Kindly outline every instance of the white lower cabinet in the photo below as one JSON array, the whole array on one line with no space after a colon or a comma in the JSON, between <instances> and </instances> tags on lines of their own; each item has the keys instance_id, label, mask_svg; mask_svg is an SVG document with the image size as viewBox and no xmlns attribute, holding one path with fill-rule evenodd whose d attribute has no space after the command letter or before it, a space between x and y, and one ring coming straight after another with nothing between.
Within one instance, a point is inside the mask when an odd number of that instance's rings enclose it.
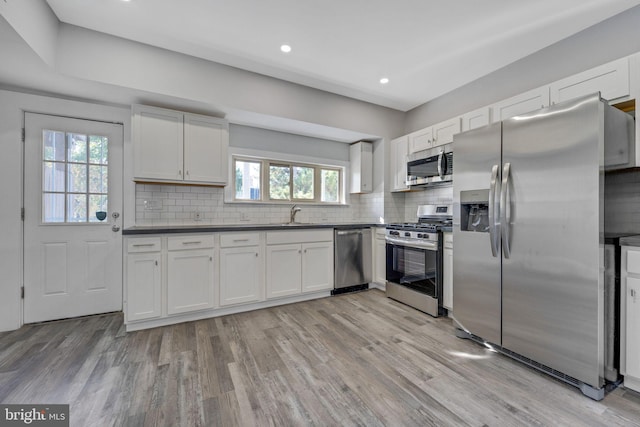
<instances>
[{"instance_id":1,"label":"white lower cabinet","mask_svg":"<svg viewBox=\"0 0 640 427\"><path fill-rule=\"evenodd\" d=\"M301 274L302 288L302 292L310 292L331 289L333 288L333 276L334 272L333 265L333 242L320 242L316 243L306 243L302 245L302 257L301 261L302 267Z\"/></svg>"},{"instance_id":2,"label":"white lower cabinet","mask_svg":"<svg viewBox=\"0 0 640 427\"><path fill-rule=\"evenodd\" d=\"M624 386L640 392L640 248L629 246L621 246L621 290L620 313L620 371L624 378Z\"/></svg>"},{"instance_id":3,"label":"white lower cabinet","mask_svg":"<svg viewBox=\"0 0 640 427\"><path fill-rule=\"evenodd\" d=\"M267 245L267 263L266 298L275 298L297 294L301 293L302 289L301 276L302 278L302 249L300 244Z\"/></svg>"},{"instance_id":4,"label":"white lower cabinet","mask_svg":"<svg viewBox=\"0 0 640 427\"><path fill-rule=\"evenodd\" d=\"M160 238L129 238L126 259L126 272L125 313L127 321L135 321L156 318L162 316L162 263Z\"/></svg>"},{"instance_id":5,"label":"white lower cabinet","mask_svg":"<svg viewBox=\"0 0 640 427\"><path fill-rule=\"evenodd\" d=\"M449 310L453 310L453 233L449 232L444 233L443 266L443 306Z\"/></svg>"},{"instance_id":6,"label":"white lower cabinet","mask_svg":"<svg viewBox=\"0 0 640 427\"><path fill-rule=\"evenodd\" d=\"M260 301L262 297L263 277L263 265L260 246L260 235L256 233L223 233L220 238L220 305L225 306Z\"/></svg>"},{"instance_id":7,"label":"white lower cabinet","mask_svg":"<svg viewBox=\"0 0 640 427\"><path fill-rule=\"evenodd\" d=\"M333 289L333 229L323 230L272 232L267 233L266 288L266 299L296 295L302 293Z\"/></svg>"},{"instance_id":8,"label":"white lower cabinet","mask_svg":"<svg viewBox=\"0 0 640 427\"><path fill-rule=\"evenodd\" d=\"M378 284L386 284L386 251L385 228L375 228L375 236L373 244L374 246L373 254L374 258L373 262L374 268L374 282Z\"/></svg>"},{"instance_id":9,"label":"white lower cabinet","mask_svg":"<svg viewBox=\"0 0 640 427\"><path fill-rule=\"evenodd\" d=\"M167 269L167 311L168 315L214 308L214 262L213 235L203 235L201 236L190 236L168 237Z\"/></svg>"},{"instance_id":10,"label":"white lower cabinet","mask_svg":"<svg viewBox=\"0 0 640 427\"><path fill-rule=\"evenodd\" d=\"M220 305L223 306L259 301L260 299L261 277L261 265L259 253L259 247L244 247L242 248L222 248L220 251Z\"/></svg>"}]
</instances>

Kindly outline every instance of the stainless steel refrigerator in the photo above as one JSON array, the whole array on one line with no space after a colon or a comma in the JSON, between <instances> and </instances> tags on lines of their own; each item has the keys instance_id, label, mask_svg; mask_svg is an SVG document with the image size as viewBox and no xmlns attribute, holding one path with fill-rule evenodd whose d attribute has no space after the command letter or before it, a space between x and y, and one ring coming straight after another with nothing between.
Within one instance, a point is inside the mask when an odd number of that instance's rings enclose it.
<instances>
[{"instance_id":1,"label":"stainless steel refrigerator","mask_svg":"<svg viewBox=\"0 0 640 427\"><path fill-rule=\"evenodd\" d=\"M605 323L612 320L613 313L605 312L604 265L604 164L628 155L629 142L633 135L633 119L628 115L610 106L594 94L456 135L454 139L454 268L453 317L466 335L491 344L502 352L581 388L584 393L597 400L604 396L605 374L612 378L617 375L611 361L605 359Z\"/></svg>"}]
</instances>

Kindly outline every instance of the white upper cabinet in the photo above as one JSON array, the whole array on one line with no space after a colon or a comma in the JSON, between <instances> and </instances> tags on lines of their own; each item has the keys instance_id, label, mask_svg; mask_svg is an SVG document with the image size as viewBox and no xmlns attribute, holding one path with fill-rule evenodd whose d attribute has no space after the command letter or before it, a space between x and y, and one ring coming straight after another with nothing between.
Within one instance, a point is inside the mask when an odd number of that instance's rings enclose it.
<instances>
[{"instance_id":1,"label":"white upper cabinet","mask_svg":"<svg viewBox=\"0 0 640 427\"><path fill-rule=\"evenodd\" d=\"M607 100L611 100L624 97L630 95L629 62L629 58L623 58L566 78L551 84L550 89L551 104L553 104L581 96L586 95L600 91L602 98Z\"/></svg>"},{"instance_id":2,"label":"white upper cabinet","mask_svg":"<svg viewBox=\"0 0 640 427\"><path fill-rule=\"evenodd\" d=\"M549 86L545 86L518 95L494 104L491 108L492 121L497 122L522 114L537 110L549 106Z\"/></svg>"},{"instance_id":3,"label":"white upper cabinet","mask_svg":"<svg viewBox=\"0 0 640 427\"><path fill-rule=\"evenodd\" d=\"M183 143L184 133L183 114L179 112L143 106L135 105L133 109L133 139L134 161L134 174L136 179L183 181L182 171L183 167Z\"/></svg>"},{"instance_id":4,"label":"white upper cabinet","mask_svg":"<svg viewBox=\"0 0 640 427\"><path fill-rule=\"evenodd\" d=\"M423 150L428 149L433 147L433 128L429 127L414 132L408 135L408 153L411 154Z\"/></svg>"},{"instance_id":5,"label":"white upper cabinet","mask_svg":"<svg viewBox=\"0 0 640 427\"><path fill-rule=\"evenodd\" d=\"M389 178L391 182L391 192L409 191L409 187L406 185L407 173L408 136L403 136L398 138L397 138L390 141L390 156L389 163L390 165Z\"/></svg>"},{"instance_id":6,"label":"white upper cabinet","mask_svg":"<svg viewBox=\"0 0 640 427\"><path fill-rule=\"evenodd\" d=\"M367 193L372 192L373 184L373 162L372 151L373 153L372 143L362 141L350 145L350 193Z\"/></svg>"},{"instance_id":7,"label":"white upper cabinet","mask_svg":"<svg viewBox=\"0 0 640 427\"><path fill-rule=\"evenodd\" d=\"M184 114L184 159L185 181L207 183L226 184L228 164L228 131L226 121L210 117L190 114Z\"/></svg>"},{"instance_id":8,"label":"white upper cabinet","mask_svg":"<svg viewBox=\"0 0 640 427\"><path fill-rule=\"evenodd\" d=\"M453 142L453 136L461 131L461 121L459 117L454 118L434 125L432 127L433 147L439 146Z\"/></svg>"},{"instance_id":9,"label":"white upper cabinet","mask_svg":"<svg viewBox=\"0 0 640 427\"><path fill-rule=\"evenodd\" d=\"M134 179L139 181L184 182L214 185L225 185L227 180L228 148L228 125L225 120L142 105L133 105L133 114Z\"/></svg>"},{"instance_id":10,"label":"white upper cabinet","mask_svg":"<svg viewBox=\"0 0 640 427\"><path fill-rule=\"evenodd\" d=\"M488 107L484 107L465 114L461 118L462 123L461 126L463 132L481 127L487 125L491 122L491 109Z\"/></svg>"}]
</instances>

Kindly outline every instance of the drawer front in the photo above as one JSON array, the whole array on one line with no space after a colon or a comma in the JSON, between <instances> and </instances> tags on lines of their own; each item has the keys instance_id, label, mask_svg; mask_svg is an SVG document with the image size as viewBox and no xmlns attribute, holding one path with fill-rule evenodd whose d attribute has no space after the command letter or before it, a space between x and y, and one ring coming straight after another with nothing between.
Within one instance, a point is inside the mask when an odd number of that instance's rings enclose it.
<instances>
[{"instance_id":1,"label":"drawer front","mask_svg":"<svg viewBox=\"0 0 640 427\"><path fill-rule=\"evenodd\" d=\"M168 237L168 251L196 249L209 248L214 248L214 239L213 234L208 234L206 235L186 235L174 236Z\"/></svg>"},{"instance_id":2,"label":"drawer front","mask_svg":"<svg viewBox=\"0 0 640 427\"><path fill-rule=\"evenodd\" d=\"M268 245L275 244L309 243L312 242L329 241L333 241L333 229L312 230L279 231L267 232L266 240Z\"/></svg>"},{"instance_id":3,"label":"drawer front","mask_svg":"<svg viewBox=\"0 0 640 427\"><path fill-rule=\"evenodd\" d=\"M259 245L260 237L259 233L224 233L220 235L220 247L236 247L251 246L255 246Z\"/></svg>"},{"instance_id":4,"label":"drawer front","mask_svg":"<svg viewBox=\"0 0 640 427\"><path fill-rule=\"evenodd\" d=\"M161 237L143 237L139 238L127 238L127 253L157 252L161 251Z\"/></svg>"}]
</instances>

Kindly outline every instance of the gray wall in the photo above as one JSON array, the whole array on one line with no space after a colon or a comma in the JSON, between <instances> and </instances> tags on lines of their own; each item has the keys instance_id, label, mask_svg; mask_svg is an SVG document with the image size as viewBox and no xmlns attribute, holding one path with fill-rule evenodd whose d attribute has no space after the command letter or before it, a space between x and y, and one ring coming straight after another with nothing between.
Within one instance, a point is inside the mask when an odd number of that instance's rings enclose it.
<instances>
[{"instance_id":1,"label":"gray wall","mask_svg":"<svg viewBox=\"0 0 640 427\"><path fill-rule=\"evenodd\" d=\"M405 134L493 103L611 61L640 51L640 6L637 6L520 60L418 107L408 112L405 119Z\"/></svg>"},{"instance_id":2,"label":"gray wall","mask_svg":"<svg viewBox=\"0 0 640 427\"><path fill-rule=\"evenodd\" d=\"M280 153L285 153L303 156L344 161L349 162L349 144L323 139L303 136L257 128L231 124L229 134L229 145L233 147L259 150Z\"/></svg>"}]
</instances>

